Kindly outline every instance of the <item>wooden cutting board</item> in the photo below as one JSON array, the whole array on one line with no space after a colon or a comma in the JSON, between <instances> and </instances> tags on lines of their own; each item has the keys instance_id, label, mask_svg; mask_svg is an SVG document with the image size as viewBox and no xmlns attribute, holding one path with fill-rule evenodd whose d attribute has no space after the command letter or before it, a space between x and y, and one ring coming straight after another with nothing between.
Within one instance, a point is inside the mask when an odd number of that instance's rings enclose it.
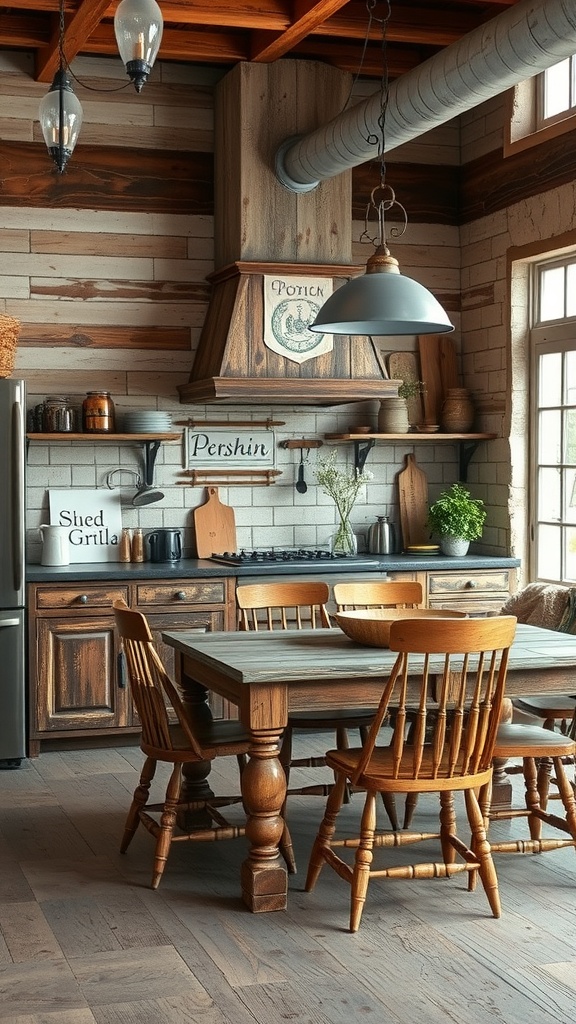
<instances>
[{"instance_id":1,"label":"wooden cutting board","mask_svg":"<svg viewBox=\"0 0 576 1024\"><path fill-rule=\"evenodd\" d=\"M441 372L441 335L436 335L419 336L419 350L422 379L426 387L422 397L424 410L424 423L428 425L440 423L440 414L443 398L443 392Z\"/></svg>"},{"instance_id":2,"label":"wooden cutting board","mask_svg":"<svg viewBox=\"0 0 576 1024\"><path fill-rule=\"evenodd\" d=\"M393 379L417 381L421 379L417 353L412 352L395 352L389 354L388 361L389 376ZM422 396L418 394L406 399L410 426L416 426L423 422Z\"/></svg>"},{"instance_id":3,"label":"wooden cutting board","mask_svg":"<svg viewBox=\"0 0 576 1024\"><path fill-rule=\"evenodd\" d=\"M446 392L451 388L456 388L460 386L457 356L453 341L450 337L443 335L440 338L440 371L443 399L446 395Z\"/></svg>"},{"instance_id":4,"label":"wooden cutting board","mask_svg":"<svg viewBox=\"0 0 576 1024\"><path fill-rule=\"evenodd\" d=\"M415 456L411 454L406 454L406 467L398 473L399 503L403 547L430 543L430 531L426 524L428 512L428 484L426 475L416 464Z\"/></svg>"},{"instance_id":5,"label":"wooden cutting board","mask_svg":"<svg viewBox=\"0 0 576 1024\"><path fill-rule=\"evenodd\" d=\"M233 508L222 503L219 498L217 486L210 486L206 488L208 497L206 503L193 510L197 557L202 558L210 557L214 553L235 552L237 548L235 516Z\"/></svg>"}]
</instances>

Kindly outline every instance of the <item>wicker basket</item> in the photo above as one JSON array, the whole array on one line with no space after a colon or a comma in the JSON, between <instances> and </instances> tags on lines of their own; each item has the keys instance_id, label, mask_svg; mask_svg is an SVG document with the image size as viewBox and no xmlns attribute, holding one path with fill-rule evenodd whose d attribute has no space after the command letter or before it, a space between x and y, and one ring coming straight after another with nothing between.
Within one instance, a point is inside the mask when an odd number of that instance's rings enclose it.
<instances>
[{"instance_id":1,"label":"wicker basket","mask_svg":"<svg viewBox=\"0 0 576 1024\"><path fill-rule=\"evenodd\" d=\"M20 321L5 314L0 313L0 378L6 378L10 376L14 370L17 343L20 331Z\"/></svg>"}]
</instances>

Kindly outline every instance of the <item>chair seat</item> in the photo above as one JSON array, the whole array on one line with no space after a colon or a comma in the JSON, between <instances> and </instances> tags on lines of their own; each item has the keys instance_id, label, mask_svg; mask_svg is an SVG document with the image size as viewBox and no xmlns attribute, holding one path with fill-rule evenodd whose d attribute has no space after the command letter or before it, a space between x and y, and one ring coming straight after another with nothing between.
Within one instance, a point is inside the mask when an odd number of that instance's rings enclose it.
<instances>
[{"instance_id":1,"label":"chair seat","mask_svg":"<svg viewBox=\"0 0 576 1024\"><path fill-rule=\"evenodd\" d=\"M395 753L392 747L378 747L373 750L368 770L354 783L364 789L386 790L400 793L454 791L484 785L491 777L491 768L473 775L449 774L448 765L448 751L444 756L441 763L434 772L432 761L432 750L425 749L422 755L422 759L416 776L414 764L414 755L411 747L406 747L398 767L395 763ZM333 770L343 772L348 776L354 773L362 752L362 748L352 748L345 750L337 749L326 751L326 762Z\"/></svg>"},{"instance_id":2,"label":"chair seat","mask_svg":"<svg viewBox=\"0 0 576 1024\"><path fill-rule=\"evenodd\" d=\"M574 754L576 750L576 742L568 737L561 734L538 726L504 723L499 726L494 751L494 758L523 757L560 757Z\"/></svg>"}]
</instances>

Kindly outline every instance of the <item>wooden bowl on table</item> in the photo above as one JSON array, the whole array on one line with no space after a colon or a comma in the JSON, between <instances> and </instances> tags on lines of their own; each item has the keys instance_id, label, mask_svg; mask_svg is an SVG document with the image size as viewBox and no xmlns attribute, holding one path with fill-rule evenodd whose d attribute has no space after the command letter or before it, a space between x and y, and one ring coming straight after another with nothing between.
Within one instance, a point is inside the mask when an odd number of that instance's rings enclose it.
<instances>
[{"instance_id":1,"label":"wooden bowl on table","mask_svg":"<svg viewBox=\"0 0 576 1024\"><path fill-rule=\"evenodd\" d=\"M384 648L389 646L391 624L401 619L439 618L450 619L467 617L467 612L444 609L380 609L375 608L352 611L335 612L334 617L338 625L349 638L363 645Z\"/></svg>"}]
</instances>

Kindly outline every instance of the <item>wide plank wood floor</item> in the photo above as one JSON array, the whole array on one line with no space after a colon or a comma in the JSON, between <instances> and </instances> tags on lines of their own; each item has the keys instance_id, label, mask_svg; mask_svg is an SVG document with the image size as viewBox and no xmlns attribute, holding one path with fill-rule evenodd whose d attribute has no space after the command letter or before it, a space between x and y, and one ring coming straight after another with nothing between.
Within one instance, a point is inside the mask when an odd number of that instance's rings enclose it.
<instances>
[{"instance_id":1,"label":"wide plank wood floor","mask_svg":"<svg viewBox=\"0 0 576 1024\"><path fill-rule=\"evenodd\" d=\"M451 880L372 882L359 934L347 933L349 887L326 868L313 895L303 892L308 853L324 802L321 797L291 798L290 820L300 872L291 878L288 911L252 916L239 898L239 868L245 854L245 840L208 844L176 844L158 891L149 889L152 840L141 828L125 857L117 853L124 819L143 758L137 747L45 752L16 771L0 772L0 1023L5 1024L275 1024L346 1024L363 1021L379 1024L573 1024L576 998L576 852L571 849L531 857L500 855L497 860L503 906L502 919L492 919L482 890L468 894L464 875ZM417 806L418 828L434 827L436 802L433 797ZM229 778L223 769L213 773L214 789L229 792L235 772L231 761ZM355 817L361 802L356 796L344 813ZM309 738L298 737L301 744L319 746Z\"/></svg>"}]
</instances>

